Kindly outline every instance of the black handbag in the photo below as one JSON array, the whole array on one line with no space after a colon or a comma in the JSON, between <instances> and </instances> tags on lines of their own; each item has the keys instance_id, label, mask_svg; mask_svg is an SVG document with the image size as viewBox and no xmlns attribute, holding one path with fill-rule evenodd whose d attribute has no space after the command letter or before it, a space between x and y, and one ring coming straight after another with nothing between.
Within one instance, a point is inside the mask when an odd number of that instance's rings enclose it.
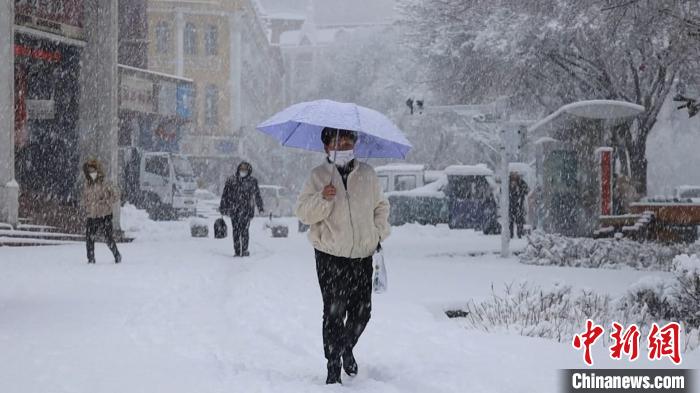
<instances>
[{"instance_id":1,"label":"black handbag","mask_svg":"<svg viewBox=\"0 0 700 393\"><path fill-rule=\"evenodd\" d=\"M216 239L222 239L227 237L227 226L225 221L223 217L216 219L214 225L214 235Z\"/></svg>"}]
</instances>

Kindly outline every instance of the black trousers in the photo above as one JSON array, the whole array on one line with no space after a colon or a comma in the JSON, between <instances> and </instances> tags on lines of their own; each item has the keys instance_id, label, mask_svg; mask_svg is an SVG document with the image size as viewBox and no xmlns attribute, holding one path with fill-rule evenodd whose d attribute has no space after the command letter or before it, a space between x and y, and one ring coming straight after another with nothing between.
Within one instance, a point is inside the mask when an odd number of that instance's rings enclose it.
<instances>
[{"instance_id":1,"label":"black trousers","mask_svg":"<svg viewBox=\"0 0 700 393\"><path fill-rule=\"evenodd\" d=\"M525 215L523 209L517 210L511 210L509 213L509 223L510 237L513 238L514 236L514 224L517 228L517 232L518 238L522 237L524 233Z\"/></svg>"},{"instance_id":2,"label":"black trousers","mask_svg":"<svg viewBox=\"0 0 700 393\"><path fill-rule=\"evenodd\" d=\"M113 217L111 214L107 216L96 218L87 218L86 227L86 240L87 256L89 261L95 261L94 246L96 236L99 230L103 233L107 244L112 253L116 258L119 253L113 234Z\"/></svg>"},{"instance_id":3,"label":"black trousers","mask_svg":"<svg viewBox=\"0 0 700 393\"><path fill-rule=\"evenodd\" d=\"M248 250L249 244L249 229L251 221L251 218L245 217L231 217L232 227L232 234L233 238L234 248L235 255L241 255Z\"/></svg>"},{"instance_id":4,"label":"black trousers","mask_svg":"<svg viewBox=\"0 0 700 393\"><path fill-rule=\"evenodd\" d=\"M333 256L317 250L315 252L317 273L324 305L323 312L323 337L325 358L329 360L339 360L343 352L347 349L352 350L357 343L370 318L371 312L372 278L373 269L371 256L366 258L354 259Z\"/></svg>"}]
</instances>

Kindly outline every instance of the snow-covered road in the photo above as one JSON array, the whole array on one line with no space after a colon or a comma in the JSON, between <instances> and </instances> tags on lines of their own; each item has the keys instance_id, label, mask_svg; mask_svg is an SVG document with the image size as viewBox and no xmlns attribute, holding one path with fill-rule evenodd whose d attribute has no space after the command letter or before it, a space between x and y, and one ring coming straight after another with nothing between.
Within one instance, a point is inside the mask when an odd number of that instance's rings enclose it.
<instances>
[{"instance_id":1,"label":"snow-covered road","mask_svg":"<svg viewBox=\"0 0 700 393\"><path fill-rule=\"evenodd\" d=\"M316 278L312 249L290 218L290 238L273 240L263 228L263 219L253 221L251 258L233 259L231 240L190 239L187 222L162 223L136 222L134 217L126 217L124 228L138 231L135 243L120 245L125 263L115 266L105 245L97 244L97 265L86 265L83 245L24 248L0 248L0 393L137 392L347 392L509 392L557 392L557 369L582 367L581 354L567 345L547 340L466 330L444 316L444 309L472 298L484 298L507 282L525 279L545 285L559 280L617 295L648 272L562 268L520 265L515 259L502 260L495 254L501 239L470 232L412 225L397 228L385 245L390 291L374 297L372 319L355 352L361 371L356 378L343 377L344 386L325 387L325 366L321 338L321 298ZM601 346L595 354L598 367L615 367ZM684 358L684 368L700 367L697 350ZM522 248L525 242L515 241L514 248Z\"/></svg>"}]
</instances>

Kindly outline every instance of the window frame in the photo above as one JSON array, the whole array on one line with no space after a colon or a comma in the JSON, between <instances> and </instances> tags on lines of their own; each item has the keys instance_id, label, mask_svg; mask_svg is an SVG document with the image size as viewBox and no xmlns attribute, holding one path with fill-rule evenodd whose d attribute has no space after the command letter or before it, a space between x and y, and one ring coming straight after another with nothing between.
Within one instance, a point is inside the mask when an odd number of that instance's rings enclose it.
<instances>
[{"instance_id":1,"label":"window frame","mask_svg":"<svg viewBox=\"0 0 700 393\"><path fill-rule=\"evenodd\" d=\"M195 56L198 52L197 38L197 28L193 23L189 22L185 24L183 32L183 50L185 55Z\"/></svg>"}]
</instances>

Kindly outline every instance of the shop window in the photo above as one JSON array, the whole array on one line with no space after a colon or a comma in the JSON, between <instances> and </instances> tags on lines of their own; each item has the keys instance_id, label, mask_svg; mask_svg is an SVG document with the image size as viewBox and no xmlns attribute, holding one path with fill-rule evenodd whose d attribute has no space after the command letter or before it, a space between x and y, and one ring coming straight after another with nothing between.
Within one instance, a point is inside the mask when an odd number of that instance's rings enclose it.
<instances>
[{"instance_id":1,"label":"shop window","mask_svg":"<svg viewBox=\"0 0 700 393\"><path fill-rule=\"evenodd\" d=\"M213 56L218 54L218 28L215 26L208 26L205 35L205 51L207 56Z\"/></svg>"},{"instance_id":2,"label":"shop window","mask_svg":"<svg viewBox=\"0 0 700 393\"><path fill-rule=\"evenodd\" d=\"M185 27L183 37L183 41L184 51L186 55L197 55L197 34L195 26L191 23L187 23Z\"/></svg>"},{"instance_id":3,"label":"shop window","mask_svg":"<svg viewBox=\"0 0 700 393\"><path fill-rule=\"evenodd\" d=\"M162 21L157 24L156 29L156 47L157 53L167 53L169 48L170 32L170 28L167 22Z\"/></svg>"},{"instance_id":4,"label":"shop window","mask_svg":"<svg viewBox=\"0 0 700 393\"><path fill-rule=\"evenodd\" d=\"M205 121L207 125L218 125L218 103L219 95L218 88L215 86L211 85L206 88L205 101Z\"/></svg>"}]
</instances>

